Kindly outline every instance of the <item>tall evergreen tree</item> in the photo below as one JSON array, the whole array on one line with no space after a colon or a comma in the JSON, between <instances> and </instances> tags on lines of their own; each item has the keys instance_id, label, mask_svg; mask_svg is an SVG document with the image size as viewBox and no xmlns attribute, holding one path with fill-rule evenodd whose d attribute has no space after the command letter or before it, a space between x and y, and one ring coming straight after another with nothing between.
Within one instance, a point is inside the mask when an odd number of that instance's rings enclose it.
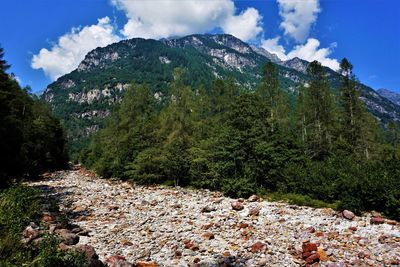
<instances>
[{"instance_id":1,"label":"tall evergreen tree","mask_svg":"<svg viewBox=\"0 0 400 267\"><path fill-rule=\"evenodd\" d=\"M314 61L309 64L307 71L311 78L310 83L304 87L300 94L301 99L299 104L298 111L302 113L296 115L301 119L300 123L302 126L302 134L308 152L312 158L322 159L331 154L333 149L333 145L335 118L335 105L334 98L332 94L324 67L318 61Z\"/></svg>"},{"instance_id":2,"label":"tall evergreen tree","mask_svg":"<svg viewBox=\"0 0 400 267\"><path fill-rule=\"evenodd\" d=\"M273 134L277 129L284 130L281 128L286 128L289 120L289 114L288 99L286 94L280 89L278 76L278 72L275 63L269 62L263 66L263 75L261 83L257 90L258 94L260 95L261 99L266 105L269 113L268 120L270 126L270 130Z\"/></svg>"},{"instance_id":3,"label":"tall evergreen tree","mask_svg":"<svg viewBox=\"0 0 400 267\"><path fill-rule=\"evenodd\" d=\"M341 115L342 122L341 133L342 137L347 144L351 153L356 153L363 156L368 160L371 156L371 150L373 145L372 143L376 141L376 133L377 129L375 120L367 111L360 99L360 91L358 83L354 74L353 73L353 66L345 57L341 62L339 71L342 76L340 91L340 102L342 110L342 117Z\"/></svg>"}]
</instances>

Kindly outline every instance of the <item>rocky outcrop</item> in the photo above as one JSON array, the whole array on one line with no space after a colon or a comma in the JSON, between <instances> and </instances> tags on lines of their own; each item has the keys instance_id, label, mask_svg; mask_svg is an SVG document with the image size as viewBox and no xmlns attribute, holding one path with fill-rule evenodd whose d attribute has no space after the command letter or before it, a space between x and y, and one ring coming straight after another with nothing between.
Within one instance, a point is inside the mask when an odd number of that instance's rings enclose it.
<instances>
[{"instance_id":1,"label":"rocky outcrop","mask_svg":"<svg viewBox=\"0 0 400 267\"><path fill-rule=\"evenodd\" d=\"M73 171L66 171L55 177L31 183L32 186L41 186L49 189L61 196L61 211L68 215L71 223L79 227L79 242L75 246L92 245L100 259L112 266L129 266L133 263L137 266L297 266L378 266L397 266L400 253L400 227L397 222L381 218L379 214L369 212L363 216L353 216L348 212L336 212L331 209L318 209L296 206L278 202L269 202L255 196L248 199L230 199L217 192L158 186L143 187L125 182L112 181L96 178L94 174L83 169L78 169ZM37 235L28 228L27 233L31 236ZM249 214L258 209L258 214Z\"/></svg>"}]
</instances>

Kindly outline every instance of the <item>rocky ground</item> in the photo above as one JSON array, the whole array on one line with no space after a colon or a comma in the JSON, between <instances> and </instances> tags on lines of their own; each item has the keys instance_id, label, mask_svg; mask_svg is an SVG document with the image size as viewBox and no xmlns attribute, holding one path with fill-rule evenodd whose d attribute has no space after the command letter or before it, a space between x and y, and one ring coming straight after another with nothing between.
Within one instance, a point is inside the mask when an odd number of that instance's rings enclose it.
<instances>
[{"instance_id":1,"label":"rocky ground","mask_svg":"<svg viewBox=\"0 0 400 267\"><path fill-rule=\"evenodd\" d=\"M400 227L399 223L381 218L378 214L374 213L359 217L347 211L340 213L330 209L318 209L289 205L285 203L263 201L254 196L249 199L230 199L217 192L157 186L147 187L133 185L123 182L98 179L84 169L59 172L30 185L41 188L46 188L47 192L61 198L60 211L66 213L71 223L79 225L81 229L78 245L89 244L94 247L101 260L116 258L123 259L141 266L326 266L334 267L345 266L400 266Z\"/></svg>"}]
</instances>

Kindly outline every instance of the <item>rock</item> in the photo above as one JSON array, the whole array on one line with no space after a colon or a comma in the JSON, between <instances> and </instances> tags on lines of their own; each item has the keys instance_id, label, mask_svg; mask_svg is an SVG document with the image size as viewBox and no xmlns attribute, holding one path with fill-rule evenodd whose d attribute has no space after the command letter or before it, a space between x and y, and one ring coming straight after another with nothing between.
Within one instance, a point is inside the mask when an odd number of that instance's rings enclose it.
<instances>
[{"instance_id":1,"label":"rock","mask_svg":"<svg viewBox=\"0 0 400 267\"><path fill-rule=\"evenodd\" d=\"M357 231L357 227L353 226L349 227L348 229L354 232L355 231Z\"/></svg>"},{"instance_id":2,"label":"rock","mask_svg":"<svg viewBox=\"0 0 400 267\"><path fill-rule=\"evenodd\" d=\"M390 225L397 225L397 221L393 220L386 220L386 223Z\"/></svg>"},{"instance_id":3,"label":"rock","mask_svg":"<svg viewBox=\"0 0 400 267\"><path fill-rule=\"evenodd\" d=\"M352 212L348 210L344 210L342 213L344 218L348 219L349 220L353 220L355 216L356 215Z\"/></svg>"},{"instance_id":4,"label":"rock","mask_svg":"<svg viewBox=\"0 0 400 267\"><path fill-rule=\"evenodd\" d=\"M118 255L113 255L106 259L107 266L110 267L134 267L134 265L126 261L126 258L122 256ZM137 263L136 264L138 267Z\"/></svg>"},{"instance_id":5,"label":"rock","mask_svg":"<svg viewBox=\"0 0 400 267\"><path fill-rule=\"evenodd\" d=\"M210 240L215 238L213 233L209 232L207 232L203 234L202 237L207 240Z\"/></svg>"},{"instance_id":6,"label":"rock","mask_svg":"<svg viewBox=\"0 0 400 267\"><path fill-rule=\"evenodd\" d=\"M241 203L243 202L235 201L231 203L231 206L233 210L239 211L244 209L244 205Z\"/></svg>"},{"instance_id":7,"label":"rock","mask_svg":"<svg viewBox=\"0 0 400 267\"><path fill-rule=\"evenodd\" d=\"M75 248L75 250L84 253L85 256L88 263L89 263L89 267L102 267L105 265L97 258L99 258L95 251L93 247L89 245L77 245Z\"/></svg>"},{"instance_id":8,"label":"rock","mask_svg":"<svg viewBox=\"0 0 400 267\"><path fill-rule=\"evenodd\" d=\"M259 241L255 243L251 246L251 252L254 253L260 252L264 251L267 247L268 246L264 243L260 241Z\"/></svg>"},{"instance_id":9,"label":"rock","mask_svg":"<svg viewBox=\"0 0 400 267\"><path fill-rule=\"evenodd\" d=\"M248 199L249 202L255 202L259 200L258 196L254 194L255 195L251 195Z\"/></svg>"},{"instance_id":10,"label":"rock","mask_svg":"<svg viewBox=\"0 0 400 267\"><path fill-rule=\"evenodd\" d=\"M27 226L23 232L23 237L27 238L27 239L31 240L37 237L41 234L41 231L38 229L36 229L31 226Z\"/></svg>"},{"instance_id":11,"label":"rock","mask_svg":"<svg viewBox=\"0 0 400 267\"><path fill-rule=\"evenodd\" d=\"M55 234L60 237L63 243L67 245L74 245L78 243L79 241L79 236L71 232L70 230L66 229L57 229L56 231L55 229Z\"/></svg>"},{"instance_id":12,"label":"rock","mask_svg":"<svg viewBox=\"0 0 400 267\"><path fill-rule=\"evenodd\" d=\"M44 214L41 220L42 222L49 223L54 222L56 220L55 217L49 214L45 214L45 216Z\"/></svg>"},{"instance_id":13,"label":"rock","mask_svg":"<svg viewBox=\"0 0 400 267\"><path fill-rule=\"evenodd\" d=\"M322 261L328 261L329 258L328 257L326 253L322 248L318 247L317 250L318 255L319 253L319 259Z\"/></svg>"},{"instance_id":14,"label":"rock","mask_svg":"<svg viewBox=\"0 0 400 267\"><path fill-rule=\"evenodd\" d=\"M320 258L320 255L318 253L314 253L312 254L306 258L305 257L305 261L309 264L316 263L314 262L319 262Z\"/></svg>"},{"instance_id":15,"label":"rock","mask_svg":"<svg viewBox=\"0 0 400 267\"><path fill-rule=\"evenodd\" d=\"M248 227L250 225L246 223L239 223L239 229L243 229Z\"/></svg>"},{"instance_id":16,"label":"rock","mask_svg":"<svg viewBox=\"0 0 400 267\"><path fill-rule=\"evenodd\" d=\"M201 227L201 229L206 230L207 230L214 226L214 223L208 223L210 224L206 224Z\"/></svg>"},{"instance_id":17,"label":"rock","mask_svg":"<svg viewBox=\"0 0 400 267\"><path fill-rule=\"evenodd\" d=\"M135 265L137 267L158 267L160 266L156 263L151 261L137 261Z\"/></svg>"},{"instance_id":18,"label":"rock","mask_svg":"<svg viewBox=\"0 0 400 267\"><path fill-rule=\"evenodd\" d=\"M304 243L303 241L302 247L303 253L308 252L318 251L317 250L317 245L313 243L308 242L310 241L305 241Z\"/></svg>"},{"instance_id":19,"label":"rock","mask_svg":"<svg viewBox=\"0 0 400 267\"><path fill-rule=\"evenodd\" d=\"M314 233L315 232L315 228L313 227L309 227L305 230L309 233Z\"/></svg>"},{"instance_id":20,"label":"rock","mask_svg":"<svg viewBox=\"0 0 400 267\"><path fill-rule=\"evenodd\" d=\"M201 209L201 212L207 212L205 213L215 211L217 210L217 208L213 206L208 205L204 207Z\"/></svg>"},{"instance_id":21,"label":"rock","mask_svg":"<svg viewBox=\"0 0 400 267\"><path fill-rule=\"evenodd\" d=\"M373 224L383 224L385 222L384 218L380 217L373 217L370 219L370 223Z\"/></svg>"},{"instance_id":22,"label":"rock","mask_svg":"<svg viewBox=\"0 0 400 267\"><path fill-rule=\"evenodd\" d=\"M258 207L254 207L249 210L249 214L247 215L252 216L258 216L260 213L260 208Z\"/></svg>"}]
</instances>

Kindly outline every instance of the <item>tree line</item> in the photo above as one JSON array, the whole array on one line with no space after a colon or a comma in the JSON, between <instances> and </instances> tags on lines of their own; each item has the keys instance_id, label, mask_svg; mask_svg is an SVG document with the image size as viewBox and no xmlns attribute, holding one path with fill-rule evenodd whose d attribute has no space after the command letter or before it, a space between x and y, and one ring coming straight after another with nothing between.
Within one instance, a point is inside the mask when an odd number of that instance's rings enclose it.
<instances>
[{"instance_id":1,"label":"tree line","mask_svg":"<svg viewBox=\"0 0 400 267\"><path fill-rule=\"evenodd\" d=\"M318 61L310 62L307 71L312 79L298 90L295 103L290 103L289 94L280 88L277 67L272 63L267 63L262 70L262 80L254 92L243 90L231 79L214 81L210 88L200 87L193 89L185 83L185 70L176 69L168 90L169 94L160 99L155 98L150 87L145 84L132 84L108 121L107 126L94 137L89 147L81 155L81 161L102 176L129 179L141 184L159 183L178 186L190 186L220 190L231 196L244 197L254 193L294 195L298 198L321 201L339 208L346 208L359 212L371 209L382 211L395 218L400 217L400 181L396 178L399 174L398 130L396 123L381 127L373 116L369 114L360 98L360 89L351 64L346 58L340 63L341 85L338 93L331 90L324 67Z\"/></svg>"},{"instance_id":2,"label":"tree line","mask_svg":"<svg viewBox=\"0 0 400 267\"><path fill-rule=\"evenodd\" d=\"M63 129L58 119L53 116L49 107L35 96L30 94L29 88L21 88L13 75L6 72L9 67L8 63L4 59L4 50L0 46L0 189L9 186L10 183L21 178L33 178L43 171L65 167L68 160L68 156L65 146L65 138Z\"/></svg>"}]
</instances>

